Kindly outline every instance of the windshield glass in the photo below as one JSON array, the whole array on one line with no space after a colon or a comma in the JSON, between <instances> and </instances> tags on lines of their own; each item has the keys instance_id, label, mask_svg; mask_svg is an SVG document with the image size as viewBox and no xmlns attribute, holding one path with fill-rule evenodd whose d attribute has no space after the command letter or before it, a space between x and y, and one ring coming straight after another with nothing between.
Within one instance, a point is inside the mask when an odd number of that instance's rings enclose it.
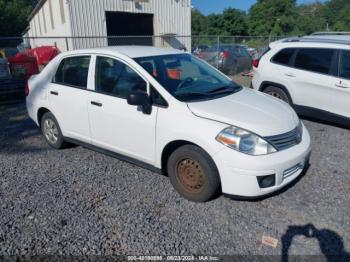
<instances>
[{"instance_id":1,"label":"windshield glass","mask_svg":"<svg viewBox=\"0 0 350 262\"><path fill-rule=\"evenodd\" d=\"M191 55L187 54L176 54L170 55L147 57L134 59L150 74L170 93L179 100L184 102L208 100L232 94L242 89L241 87L218 72L206 63Z\"/></svg>"}]
</instances>

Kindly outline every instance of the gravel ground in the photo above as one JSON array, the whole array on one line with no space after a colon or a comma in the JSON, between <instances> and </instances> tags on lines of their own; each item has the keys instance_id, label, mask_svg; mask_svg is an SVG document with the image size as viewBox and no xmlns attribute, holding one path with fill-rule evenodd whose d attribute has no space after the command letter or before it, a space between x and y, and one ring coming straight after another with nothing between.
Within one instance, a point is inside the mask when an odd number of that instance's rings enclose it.
<instances>
[{"instance_id":1,"label":"gravel ground","mask_svg":"<svg viewBox=\"0 0 350 262\"><path fill-rule=\"evenodd\" d=\"M261 201L235 201L223 196L208 203L200 204L188 202L175 192L167 178L113 158L79 147L58 151L49 148L33 122L27 118L24 105L0 106L0 256L19 255L114 255L118 254L139 255L188 255L192 254L219 255L280 255L285 254L322 255L350 254L350 203L349 199L350 183L349 168L350 130L312 122L305 121L313 139L313 151L311 166L301 180L280 194ZM263 235L278 239L277 247L266 246L260 242Z\"/></svg>"}]
</instances>

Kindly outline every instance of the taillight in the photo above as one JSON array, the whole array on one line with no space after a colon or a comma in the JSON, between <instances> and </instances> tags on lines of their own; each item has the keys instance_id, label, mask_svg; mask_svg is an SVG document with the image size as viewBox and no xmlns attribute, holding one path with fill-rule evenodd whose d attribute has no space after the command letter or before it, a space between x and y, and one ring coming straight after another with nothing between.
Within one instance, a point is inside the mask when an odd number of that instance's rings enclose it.
<instances>
[{"instance_id":1,"label":"taillight","mask_svg":"<svg viewBox=\"0 0 350 262\"><path fill-rule=\"evenodd\" d=\"M252 63L253 67L258 68L259 66L259 64L260 60L256 59L258 60L253 60Z\"/></svg>"},{"instance_id":2,"label":"taillight","mask_svg":"<svg viewBox=\"0 0 350 262\"><path fill-rule=\"evenodd\" d=\"M230 54L230 52L226 51L222 52L221 51L220 56L223 58L229 58Z\"/></svg>"},{"instance_id":3,"label":"taillight","mask_svg":"<svg viewBox=\"0 0 350 262\"><path fill-rule=\"evenodd\" d=\"M29 94L29 89L28 80L25 87L25 96L27 97Z\"/></svg>"}]
</instances>

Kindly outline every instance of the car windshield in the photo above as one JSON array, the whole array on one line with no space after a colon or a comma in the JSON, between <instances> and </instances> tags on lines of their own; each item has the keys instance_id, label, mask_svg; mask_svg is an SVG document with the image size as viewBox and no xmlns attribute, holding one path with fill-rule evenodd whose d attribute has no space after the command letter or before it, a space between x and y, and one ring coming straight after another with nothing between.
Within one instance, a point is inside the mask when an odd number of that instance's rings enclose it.
<instances>
[{"instance_id":1,"label":"car windshield","mask_svg":"<svg viewBox=\"0 0 350 262\"><path fill-rule=\"evenodd\" d=\"M170 93L179 100L185 102L190 102L208 100L226 96L239 91L243 88L227 78L207 64L194 56L187 54L174 54L172 55L166 55L140 58L134 59L150 74Z\"/></svg>"}]
</instances>

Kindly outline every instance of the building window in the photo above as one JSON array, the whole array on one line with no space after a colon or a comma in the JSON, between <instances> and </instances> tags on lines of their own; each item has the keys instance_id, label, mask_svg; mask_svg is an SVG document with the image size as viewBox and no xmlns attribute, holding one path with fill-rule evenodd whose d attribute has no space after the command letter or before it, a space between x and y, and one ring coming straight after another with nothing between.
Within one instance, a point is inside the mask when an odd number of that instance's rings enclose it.
<instances>
[{"instance_id":1,"label":"building window","mask_svg":"<svg viewBox=\"0 0 350 262\"><path fill-rule=\"evenodd\" d=\"M64 5L63 1L65 0L59 0L60 2L60 11L62 24L65 24L65 16Z\"/></svg>"},{"instance_id":2,"label":"building window","mask_svg":"<svg viewBox=\"0 0 350 262\"><path fill-rule=\"evenodd\" d=\"M44 6L43 5L42 11L42 15L44 30L44 32L47 33L47 27L46 23L45 10Z\"/></svg>"},{"instance_id":3,"label":"building window","mask_svg":"<svg viewBox=\"0 0 350 262\"><path fill-rule=\"evenodd\" d=\"M55 29L53 14L52 8L52 4L51 0L48 0L49 7L50 17L52 29Z\"/></svg>"}]
</instances>

